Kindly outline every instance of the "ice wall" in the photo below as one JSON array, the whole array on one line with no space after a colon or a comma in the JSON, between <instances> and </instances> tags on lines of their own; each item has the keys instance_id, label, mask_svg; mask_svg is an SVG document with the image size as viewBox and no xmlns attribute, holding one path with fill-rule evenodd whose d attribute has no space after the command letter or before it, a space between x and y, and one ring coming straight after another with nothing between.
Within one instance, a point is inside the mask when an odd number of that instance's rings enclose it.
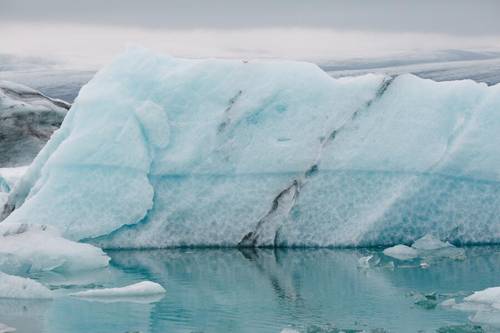
<instances>
[{"instance_id":1,"label":"ice wall","mask_svg":"<svg viewBox=\"0 0 500 333\"><path fill-rule=\"evenodd\" d=\"M348 246L407 243L429 233L453 242L470 243L500 242L500 158L498 151L500 140L500 85L489 86L471 81L434 82L409 75L386 77L378 75L333 79L314 65L300 62L214 60L184 60L155 55L143 50L130 50L100 72L83 88L60 129L40 153L26 174L10 194L4 215L17 208L5 221L56 225L68 238L89 239L105 247L232 246Z\"/></svg>"}]
</instances>

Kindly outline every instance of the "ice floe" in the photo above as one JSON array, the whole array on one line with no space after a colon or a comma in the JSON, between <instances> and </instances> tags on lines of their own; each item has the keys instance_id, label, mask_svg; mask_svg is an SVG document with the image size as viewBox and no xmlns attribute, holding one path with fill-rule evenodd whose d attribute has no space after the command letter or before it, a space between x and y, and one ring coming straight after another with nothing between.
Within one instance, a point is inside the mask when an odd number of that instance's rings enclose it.
<instances>
[{"instance_id":1,"label":"ice floe","mask_svg":"<svg viewBox=\"0 0 500 333\"><path fill-rule=\"evenodd\" d=\"M1 272L0 273L0 298L28 299L44 299L53 298L50 290L38 282L34 280L27 278L11 275Z\"/></svg>"}]
</instances>

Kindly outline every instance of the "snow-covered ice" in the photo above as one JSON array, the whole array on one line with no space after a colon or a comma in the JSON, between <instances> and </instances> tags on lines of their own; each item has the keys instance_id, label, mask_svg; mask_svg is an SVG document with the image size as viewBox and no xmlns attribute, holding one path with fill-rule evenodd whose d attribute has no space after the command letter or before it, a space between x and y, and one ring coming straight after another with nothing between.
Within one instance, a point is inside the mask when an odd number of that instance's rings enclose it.
<instances>
[{"instance_id":1,"label":"snow-covered ice","mask_svg":"<svg viewBox=\"0 0 500 333\"><path fill-rule=\"evenodd\" d=\"M54 225L73 240L87 239L107 248L144 248L190 245L259 246L346 246L408 244L431 232L436 238L461 243L500 242L500 182L498 146L500 85L489 86L471 81L434 82L411 75L392 77L377 75L333 79L313 64L283 61L187 60L157 55L141 49L132 49L119 57L84 86L60 128L53 136L9 195L4 217L11 213L3 223L32 223Z\"/></svg>"},{"instance_id":2,"label":"snow-covered ice","mask_svg":"<svg viewBox=\"0 0 500 333\"><path fill-rule=\"evenodd\" d=\"M144 297L157 295L162 294L166 292L164 288L159 284L151 281L143 281L134 284L122 287L114 288L108 288L89 290L79 292L71 294L71 296L80 297L99 298L103 297L104 298L117 298L122 297L126 298L135 297Z\"/></svg>"},{"instance_id":3,"label":"snow-covered ice","mask_svg":"<svg viewBox=\"0 0 500 333\"><path fill-rule=\"evenodd\" d=\"M88 244L79 243L65 239L51 226L22 224L14 224L0 223L0 270L12 274L26 274L44 271L48 271L71 272L85 270L89 270L106 267L109 261L109 257L100 249Z\"/></svg>"},{"instance_id":4,"label":"snow-covered ice","mask_svg":"<svg viewBox=\"0 0 500 333\"><path fill-rule=\"evenodd\" d=\"M0 272L0 298L31 299L43 299L52 298L51 291L37 281L31 279L7 274Z\"/></svg>"},{"instance_id":5,"label":"snow-covered ice","mask_svg":"<svg viewBox=\"0 0 500 333\"><path fill-rule=\"evenodd\" d=\"M488 305L500 311L500 287L487 288L487 289L475 292L471 295L465 298L464 297L464 301L468 302L484 304Z\"/></svg>"}]
</instances>

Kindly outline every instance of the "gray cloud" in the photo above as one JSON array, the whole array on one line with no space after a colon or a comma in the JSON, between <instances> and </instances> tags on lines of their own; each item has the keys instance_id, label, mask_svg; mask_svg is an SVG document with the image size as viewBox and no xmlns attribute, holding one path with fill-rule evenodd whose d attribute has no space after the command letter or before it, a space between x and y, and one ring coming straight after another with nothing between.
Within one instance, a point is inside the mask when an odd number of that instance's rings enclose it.
<instances>
[{"instance_id":1,"label":"gray cloud","mask_svg":"<svg viewBox=\"0 0 500 333\"><path fill-rule=\"evenodd\" d=\"M483 0L479 1L467 0L385 0L373 1L351 0L319 0L311 1L289 0L213 0L209 1L197 0L144 0L140 1L126 0L88 0L78 1L56 0L0 0L0 21L6 22L77 23L94 25L99 24L147 28L190 29L205 28L228 29L273 27L316 27L349 30L395 32L443 33L453 35L500 35L500 0Z\"/></svg>"}]
</instances>

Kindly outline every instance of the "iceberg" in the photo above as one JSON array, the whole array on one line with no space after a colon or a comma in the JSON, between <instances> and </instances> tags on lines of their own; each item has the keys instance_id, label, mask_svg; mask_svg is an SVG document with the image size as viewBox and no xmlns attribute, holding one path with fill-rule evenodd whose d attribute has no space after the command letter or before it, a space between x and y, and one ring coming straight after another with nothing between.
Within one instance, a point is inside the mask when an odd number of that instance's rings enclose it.
<instances>
[{"instance_id":1,"label":"iceberg","mask_svg":"<svg viewBox=\"0 0 500 333\"><path fill-rule=\"evenodd\" d=\"M40 92L20 84L7 81L0 80L0 134L0 167L14 167L29 164L49 139L51 135L61 124L71 104L61 100L49 98Z\"/></svg>"},{"instance_id":2,"label":"iceberg","mask_svg":"<svg viewBox=\"0 0 500 333\"><path fill-rule=\"evenodd\" d=\"M71 272L96 269L106 267L110 259L102 250L91 245L87 244L79 243L62 238L58 232L52 227L43 225L13 224L0 223L0 270L7 273L25 275L44 271Z\"/></svg>"},{"instance_id":3,"label":"iceberg","mask_svg":"<svg viewBox=\"0 0 500 333\"><path fill-rule=\"evenodd\" d=\"M51 291L37 281L27 278L16 276L10 275L0 272L0 298L28 299L47 299L52 298Z\"/></svg>"},{"instance_id":4,"label":"iceberg","mask_svg":"<svg viewBox=\"0 0 500 333\"><path fill-rule=\"evenodd\" d=\"M158 295L166 292L164 288L157 283L149 281L145 281L126 286L117 288L108 288L98 289L83 291L71 294L71 296L79 297L100 298L102 297L107 298L118 298L145 297Z\"/></svg>"},{"instance_id":5,"label":"iceberg","mask_svg":"<svg viewBox=\"0 0 500 333\"><path fill-rule=\"evenodd\" d=\"M186 246L271 246L360 246L408 244L429 233L455 244L496 243L500 241L500 136L500 85L490 86L469 80L438 82L409 75L396 76L370 75L333 79L314 64L287 61L187 60L154 54L142 49L130 49L99 73L83 87L63 122L10 193L3 213L4 223L31 223L55 226L69 239L87 241L105 248L156 248Z\"/></svg>"}]
</instances>

